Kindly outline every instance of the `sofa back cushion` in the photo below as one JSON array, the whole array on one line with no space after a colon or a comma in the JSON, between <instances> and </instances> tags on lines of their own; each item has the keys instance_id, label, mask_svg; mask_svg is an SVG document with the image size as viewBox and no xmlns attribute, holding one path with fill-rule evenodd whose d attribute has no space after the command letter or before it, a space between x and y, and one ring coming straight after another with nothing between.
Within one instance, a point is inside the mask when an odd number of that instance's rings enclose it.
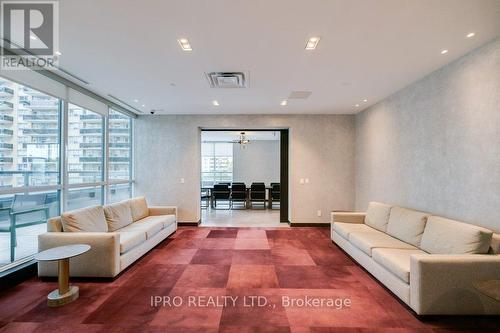
<instances>
[{"instance_id":1,"label":"sofa back cushion","mask_svg":"<svg viewBox=\"0 0 500 333\"><path fill-rule=\"evenodd\" d=\"M132 221L135 222L148 216L149 216L149 212L147 203L145 198L143 197L137 197L124 201L126 202L130 205L132 217Z\"/></svg>"},{"instance_id":2,"label":"sofa back cushion","mask_svg":"<svg viewBox=\"0 0 500 333\"><path fill-rule=\"evenodd\" d=\"M432 254L483 254L488 252L491 243L492 233L490 230L480 227L436 216L429 216L422 238L420 248L425 251Z\"/></svg>"},{"instance_id":3,"label":"sofa back cushion","mask_svg":"<svg viewBox=\"0 0 500 333\"><path fill-rule=\"evenodd\" d=\"M104 207L104 212L105 216L108 226L109 231L114 231L118 229L122 228L132 223L132 215L130 206L128 202L122 202L113 204Z\"/></svg>"},{"instance_id":4,"label":"sofa back cushion","mask_svg":"<svg viewBox=\"0 0 500 333\"><path fill-rule=\"evenodd\" d=\"M392 207L391 210L387 227L387 233L392 236L415 246L420 246L421 240L427 220L428 214L422 212L400 207Z\"/></svg>"},{"instance_id":5,"label":"sofa back cushion","mask_svg":"<svg viewBox=\"0 0 500 333\"><path fill-rule=\"evenodd\" d=\"M104 211L102 206L92 206L86 208L69 211L61 214L61 220L64 233L65 232L108 232L108 226L105 218Z\"/></svg>"},{"instance_id":6,"label":"sofa back cushion","mask_svg":"<svg viewBox=\"0 0 500 333\"><path fill-rule=\"evenodd\" d=\"M365 224L366 224L380 231L386 232L391 206L386 204L375 202L370 202L367 211L365 219Z\"/></svg>"}]
</instances>

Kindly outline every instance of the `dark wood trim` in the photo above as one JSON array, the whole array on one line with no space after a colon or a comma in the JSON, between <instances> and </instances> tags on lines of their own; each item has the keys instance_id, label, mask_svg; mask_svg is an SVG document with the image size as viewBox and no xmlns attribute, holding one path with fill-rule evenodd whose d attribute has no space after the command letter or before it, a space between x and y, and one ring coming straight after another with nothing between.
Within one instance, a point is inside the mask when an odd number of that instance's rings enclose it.
<instances>
[{"instance_id":1,"label":"dark wood trim","mask_svg":"<svg viewBox=\"0 0 500 333\"><path fill-rule=\"evenodd\" d=\"M280 223L289 223L289 218L288 214L289 208L289 201L288 203L289 195L289 133L289 129L281 129L280 132Z\"/></svg>"},{"instance_id":2,"label":"dark wood trim","mask_svg":"<svg viewBox=\"0 0 500 333\"><path fill-rule=\"evenodd\" d=\"M37 275L37 263L33 260L15 267L2 273L2 276L0 276L0 291L2 291L12 287L25 281Z\"/></svg>"},{"instance_id":3,"label":"dark wood trim","mask_svg":"<svg viewBox=\"0 0 500 333\"><path fill-rule=\"evenodd\" d=\"M288 214L289 206L289 128L206 128L200 127L201 132L208 131L280 131L280 187L280 223L289 223L289 218ZM186 225L178 222L179 225Z\"/></svg>"},{"instance_id":4,"label":"dark wood trim","mask_svg":"<svg viewBox=\"0 0 500 333\"><path fill-rule=\"evenodd\" d=\"M322 228L326 227L330 227L330 223L295 223L291 222L290 225L292 227L322 227Z\"/></svg>"},{"instance_id":5,"label":"dark wood trim","mask_svg":"<svg viewBox=\"0 0 500 333\"><path fill-rule=\"evenodd\" d=\"M201 220L196 221L198 222L183 222L179 221L177 222L178 226L199 226L201 222Z\"/></svg>"}]
</instances>

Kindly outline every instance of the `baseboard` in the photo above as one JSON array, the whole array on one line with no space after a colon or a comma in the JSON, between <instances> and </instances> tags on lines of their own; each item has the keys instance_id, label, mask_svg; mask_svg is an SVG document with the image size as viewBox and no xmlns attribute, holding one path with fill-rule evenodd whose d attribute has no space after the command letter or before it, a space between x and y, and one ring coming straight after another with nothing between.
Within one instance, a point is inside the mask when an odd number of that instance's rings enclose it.
<instances>
[{"instance_id":1,"label":"baseboard","mask_svg":"<svg viewBox=\"0 0 500 333\"><path fill-rule=\"evenodd\" d=\"M291 222L290 225L292 227L330 227L330 223L297 223Z\"/></svg>"},{"instance_id":2,"label":"baseboard","mask_svg":"<svg viewBox=\"0 0 500 333\"><path fill-rule=\"evenodd\" d=\"M192 222L188 221L184 222L179 221L177 222L178 226L199 226L201 222L201 219L196 222L190 221Z\"/></svg>"}]
</instances>

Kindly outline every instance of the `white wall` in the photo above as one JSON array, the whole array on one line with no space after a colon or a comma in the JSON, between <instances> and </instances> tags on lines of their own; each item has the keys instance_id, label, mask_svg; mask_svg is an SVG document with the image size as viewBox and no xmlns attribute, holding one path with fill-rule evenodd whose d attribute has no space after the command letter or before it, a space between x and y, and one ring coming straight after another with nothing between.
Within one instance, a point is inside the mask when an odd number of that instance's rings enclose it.
<instances>
[{"instance_id":1,"label":"white wall","mask_svg":"<svg viewBox=\"0 0 500 333\"><path fill-rule=\"evenodd\" d=\"M233 144L233 180L245 182L247 186L254 182L264 182L267 186L272 182L280 182L280 141L262 140L255 140L247 144L244 149L238 144Z\"/></svg>"},{"instance_id":2,"label":"white wall","mask_svg":"<svg viewBox=\"0 0 500 333\"><path fill-rule=\"evenodd\" d=\"M356 116L356 209L365 210L369 201L375 200L414 208L476 224L500 231L500 38L490 43L424 78Z\"/></svg>"},{"instance_id":3,"label":"white wall","mask_svg":"<svg viewBox=\"0 0 500 333\"><path fill-rule=\"evenodd\" d=\"M200 128L290 128L289 162L290 184L290 220L296 223L308 223L329 222L329 211L334 210L352 210L354 206L354 115L281 115L229 116L225 115L209 116L159 116L139 116L135 124L135 194L145 195L151 204L170 204L179 206L179 220L184 222L200 220L200 151L201 147ZM309 178L311 183L303 185L299 184L299 178ZM317 218L317 210L322 210L323 216ZM180 178L185 178L185 183L180 185Z\"/></svg>"}]
</instances>

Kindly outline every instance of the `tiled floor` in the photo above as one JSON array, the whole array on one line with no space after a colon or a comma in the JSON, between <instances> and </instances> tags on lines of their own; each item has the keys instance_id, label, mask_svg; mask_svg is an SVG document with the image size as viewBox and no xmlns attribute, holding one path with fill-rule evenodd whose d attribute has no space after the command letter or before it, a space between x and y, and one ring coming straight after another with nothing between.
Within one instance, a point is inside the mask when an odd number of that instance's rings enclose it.
<instances>
[{"instance_id":1,"label":"tiled floor","mask_svg":"<svg viewBox=\"0 0 500 333\"><path fill-rule=\"evenodd\" d=\"M208 227L288 227L288 223L280 223L280 211L267 209L263 210L252 209L240 210L223 210L208 209L202 210L201 217L201 225Z\"/></svg>"},{"instance_id":2,"label":"tiled floor","mask_svg":"<svg viewBox=\"0 0 500 333\"><path fill-rule=\"evenodd\" d=\"M75 302L60 308L47 308L45 298L47 293L56 287L56 282L42 282L34 278L0 294L0 332L176 332L293 332L297 333L346 332L451 332L459 329L463 332L498 332L498 319L490 317L436 317L419 319L336 246L331 243L328 228L180 228L175 235L158 246L112 282L75 281L80 287L80 298ZM327 300L338 303L314 307L306 307L298 303L306 297ZM158 306L152 306L155 300L159 301Z\"/></svg>"},{"instance_id":3,"label":"tiled floor","mask_svg":"<svg viewBox=\"0 0 500 333\"><path fill-rule=\"evenodd\" d=\"M34 254L38 251L37 244L38 235L46 232L47 227L46 224L38 224L40 225L35 225L16 229L17 237L17 244L15 252L15 260L19 260L26 257L30 256ZM10 264L10 232L2 232L0 235L0 268L5 265Z\"/></svg>"}]
</instances>

